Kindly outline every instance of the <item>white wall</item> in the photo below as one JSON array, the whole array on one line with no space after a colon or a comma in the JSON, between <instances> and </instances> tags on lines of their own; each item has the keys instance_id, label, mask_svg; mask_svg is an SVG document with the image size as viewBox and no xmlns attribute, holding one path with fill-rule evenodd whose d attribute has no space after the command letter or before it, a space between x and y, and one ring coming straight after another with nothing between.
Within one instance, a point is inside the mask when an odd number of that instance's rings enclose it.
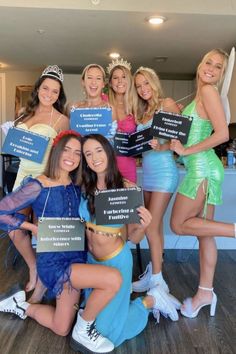
<instances>
[{"instance_id":1,"label":"white wall","mask_svg":"<svg viewBox=\"0 0 236 354\"><path fill-rule=\"evenodd\" d=\"M15 116L15 94L16 86L23 85L33 85L38 78L40 74L39 72L14 71L10 71L5 73L6 75L6 115L5 119L6 121L10 120L14 120Z\"/></svg>"},{"instance_id":2,"label":"white wall","mask_svg":"<svg viewBox=\"0 0 236 354\"><path fill-rule=\"evenodd\" d=\"M232 122L236 123L236 64L235 64L230 86L229 95L229 99L231 114L231 124Z\"/></svg>"},{"instance_id":3,"label":"white wall","mask_svg":"<svg viewBox=\"0 0 236 354\"><path fill-rule=\"evenodd\" d=\"M85 97L83 93L83 90L81 86L81 75L75 74L65 74L64 77L64 82L63 84L67 99L67 103L76 101L81 100Z\"/></svg>"},{"instance_id":4,"label":"white wall","mask_svg":"<svg viewBox=\"0 0 236 354\"><path fill-rule=\"evenodd\" d=\"M194 94L194 80L161 80L161 83L164 91L164 95L167 97L171 97L172 98L179 103L184 105L185 106L189 103L190 103L194 96L190 94ZM185 97L188 96L191 95L190 97Z\"/></svg>"}]
</instances>

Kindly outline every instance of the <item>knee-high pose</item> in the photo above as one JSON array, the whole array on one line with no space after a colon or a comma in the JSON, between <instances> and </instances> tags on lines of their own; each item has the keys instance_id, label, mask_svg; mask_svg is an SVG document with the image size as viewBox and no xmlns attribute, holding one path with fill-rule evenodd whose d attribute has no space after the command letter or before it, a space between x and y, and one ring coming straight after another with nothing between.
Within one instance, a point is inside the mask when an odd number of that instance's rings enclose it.
<instances>
[{"instance_id":1,"label":"knee-high pose","mask_svg":"<svg viewBox=\"0 0 236 354\"><path fill-rule=\"evenodd\" d=\"M86 251L61 251L59 252L45 252L37 253L37 273L42 283L56 300L56 307L42 304L30 304L25 299L25 291L19 290L2 295L0 299L0 312L7 312L14 313L23 319L30 317L34 319L40 324L50 329L57 334L65 336L69 333L76 313L74 305L79 301L80 289L93 288L83 313L78 315L76 324L73 330L73 338L76 339L77 348L83 351L84 346L93 352L108 352L114 349L114 344L99 334L93 322L97 315L109 302L119 289L122 281L119 273L116 269L103 266L86 264ZM74 218L80 216L79 212L81 173L81 139L75 131L64 131L55 138L44 175L40 176L36 179L29 177L25 180L21 187L0 201L0 228L7 231L21 229L32 231L36 236L38 232L38 226L26 220L23 214L18 213L22 208L30 205L38 219L42 217L59 218ZM72 180L72 171L74 178L74 184Z\"/></svg>"},{"instance_id":2,"label":"knee-high pose","mask_svg":"<svg viewBox=\"0 0 236 354\"><path fill-rule=\"evenodd\" d=\"M130 295L132 276L132 268L133 264L132 255L129 246L124 241L127 239L135 243L139 242L144 236L145 230L151 220L151 214L145 207L139 207L138 211L140 218L140 224L118 225L96 225L96 212L94 203L95 193L98 190L121 188L127 187L126 183L123 179L117 167L114 151L110 143L103 136L96 134L93 134L83 137L83 153L86 161L83 165L83 178L85 193L85 199L83 204L81 200L81 214L88 220L86 224L89 253L88 260L88 264L105 265L119 270L122 276L122 286L114 298L101 312L97 317L96 321L98 330L106 337L108 338L117 346L126 340L135 337L146 327L149 312L152 308L154 314L158 320L159 311L164 313L174 321L178 320L178 314L176 310L176 305L178 302L175 298L164 292L162 288L157 286L150 290L144 298L138 298L130 302Z\"/></svg>"}]
</instances>

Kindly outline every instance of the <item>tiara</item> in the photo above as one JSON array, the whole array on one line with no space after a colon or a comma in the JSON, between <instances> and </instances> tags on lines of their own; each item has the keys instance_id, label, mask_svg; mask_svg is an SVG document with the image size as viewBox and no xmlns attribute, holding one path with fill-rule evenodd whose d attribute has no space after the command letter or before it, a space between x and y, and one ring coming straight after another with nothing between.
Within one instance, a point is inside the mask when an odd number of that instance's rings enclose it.
<instances>
[{"instance_id":1,"label":"tiara","mask_svg":"<svg viewBox=\"0 0 236 354\"><path fill-rule=\"evenodd\" d=\"M41 75L41 77L45 76L49 76L57 79L61 82L63 82L63 74L62 69L61 69L56 65L50 65L46 68L45 68Z\"/></svg>"},{"instance_id":2,"label":"tiara","mask_svg":"<svg viewBox=\"0 0 236 354\"><path fill-rule=\"evenodd\" d=\"M134 75L136 75L141 71L146 71L150 73L151 75L155 75L156 76L157 75L155 71L153 69L146 67L140 66L142 67L139 67L136 71Z\"/></svg>"},{"instance_id":3,"label":"tiara","mask_svg":"<svg viewBox=\"0 0 236 354\"><path fill-rule=\"evenodd\" d=\"M122 58L120 59L119 58L112 60L112 61L108 66L106 69L108 74L110 75L111 71L117 66L122 66L129 70L131 70L131 64Z\"/></svg>"}]
</instances>

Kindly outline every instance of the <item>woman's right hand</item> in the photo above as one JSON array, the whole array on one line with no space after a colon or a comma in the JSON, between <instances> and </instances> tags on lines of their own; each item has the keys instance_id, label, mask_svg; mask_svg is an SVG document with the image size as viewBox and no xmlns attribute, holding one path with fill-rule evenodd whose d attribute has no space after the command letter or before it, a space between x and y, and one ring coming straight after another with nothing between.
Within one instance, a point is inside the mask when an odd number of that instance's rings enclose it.
<instances>
[{"instance_id":1,"label":"woman's right hand","mask_svg":"<svg viewBox=\"0 0 236 354\"><path fill-rule=\"evenodd\" d=\"M21 226L22 229L30 231L35 237L37 237L38 231L38 225L31 223L27 221L26 221L22 223Z\"/></svg>"},{"instance_id":2,"label":"woman's right hand","mask_svg":"<svg viewBox=\"0 0 236 354\"><path fill-rule=\"evenodd\" d=\"M158 151L159 151L161 146L158 139L154 138L148 143L152 148L153 150Z\"/></svg>"},{"instance_id":3,"label":"woman's right hand","mask_svg":"<svg viewBox=\"0 0 236 354\"><path fill-rule=\"evenodd\" d=\"M170 150L174 151L175 152L180 156L184 156L186 151L185 147L183 145L179 140L175 139L171 139L170 146Z\"/></svg>"}]
</instances>

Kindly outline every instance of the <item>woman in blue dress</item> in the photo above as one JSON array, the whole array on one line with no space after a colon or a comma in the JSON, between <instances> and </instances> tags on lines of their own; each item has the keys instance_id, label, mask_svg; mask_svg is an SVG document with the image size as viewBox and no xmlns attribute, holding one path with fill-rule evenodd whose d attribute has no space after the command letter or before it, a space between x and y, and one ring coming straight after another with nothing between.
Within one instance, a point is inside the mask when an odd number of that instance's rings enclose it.
<instances>
[{"instance_id":1,"label":"woman in blue dress","mask_svg":"<svg viewBox=\"0 0 236 354\"><path fill-rule=\"evenodd\" d=\"M93 288L82 315L78 314L77 321L73 331L73 336L76 340L78 349L83 351L85 347L94 352L108 352L114 349L114 344L99 334L94 324L95 319L99 311L106 306L119 289L121 282L121 276L116 269L101 266L85 264L87 256L86 251L62 251L58 252L49 252L37 253L37 272L41 281L53 297L56 297L56 307L40 304L31 304L26 301L24 290L11 291L1 296L0 301L0 311L14 313L22 319L29 317L33 318L40 324L50 329L57 334L63 336L67 335L71 328L76 312L74 304L78 302L80 294L80 289ZM0 228L8 232L20 229L31 231L36 236L38 232L38 226L27 221L24 215L17 212L26 207L31 206L37 218L45 217L60 218L79 218L78 208L80 200L81 166L81 139L78 133L71 131L64 131L55 138L53 143L45 173L36 179L30 177L25 179L18 189L0 201ZM74 177L72 183L72 172Z\"/></svg>"},{"instance_id":2,"label":"woman in blue dress","mask_svg":"<svg viewBox=\"0 0 236 354\"><path fill-rule=\"evenodd\" d=\"M144 195L145 205L152 215L152 221L146 231L147 240L149 245L151 256L151 261L148 265L146 270L139 280L133 283L133 291L142 292L147 290L158 284L162 286L165 291L169 292L169 288L162 276L162 258L164 242L163 229L163 218L172 195L176 190L178 183L178 171L174 160L169 141L157 138L159 139L152 139L150 143L152 149L143 153L142 158L143 179L142 184ZM137 131L143 130L151 127L155 111L162 110L175 113L179 113L179 109L175 102L170 98L164 98L160 81L155 71L149 68L140 67L134 74L134 84L136 89L137 95L134 106L134 112L137 122Z\"/></svg>"},{"instance_id":3,"label":"woman in blue dress","mask_svg":"<svg viewBox=\"0 0 236 354\"><path fill-rule=\"evenodd\" d=\"M108 140L101 135L97 134L92 134L83 137L83 152L86 161L83 164L83 170L84 202L81 197L80 209L80 213L86 221L86 234L89 248L88 263L94 265L104 265L118 269L122 276L122 286L110 303L101 311L96 320L97 327L100 332L114 343L115 347L118 346L126 340L134 337L140 333L146 326L151 308L154 315L157 319L161 312L168 316L174 321L178 320L178 314L175 307L176 299L167 294L159 287L155 287L148 292L147 296L130 301L130 292L132 284L132 274L133 260L129 245L124 241L129 240L135 243L139 242L144 236L145 230L151 220L151 215L149 211L142 206L137 208L140 219L140 224L118 225L96 225L95 192L98 190L122 188L131 186L122 177L118 169L114 151Z\"/></svg>"}]
</instances>

